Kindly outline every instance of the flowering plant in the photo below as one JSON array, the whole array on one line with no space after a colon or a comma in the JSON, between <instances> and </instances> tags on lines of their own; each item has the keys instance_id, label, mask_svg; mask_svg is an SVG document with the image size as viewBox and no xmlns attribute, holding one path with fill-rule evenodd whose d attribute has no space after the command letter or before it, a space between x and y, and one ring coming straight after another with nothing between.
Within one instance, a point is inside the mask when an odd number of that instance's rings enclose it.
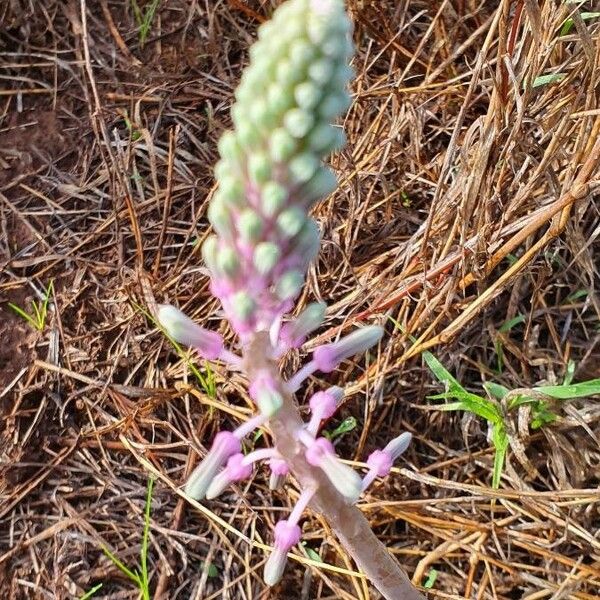
<instances>
[{"instance_id":1,"label":"flowering plant","mask_svg":"<svg viewBox=\"0 0 600 600\"><path fill-rule=\"evenodd\" d=\"M247 374L250 394L259 412L232 432L222 430L214 439L211 449L186 482L186 494L196 499L214 499L231 483L250 477L257 462L266 460L271 471L271 487L278 487L290 473L303 490L289 517L276 523L274 549L266 562L263 579L272 586L282 577L288 552L301 538L300 518L307 505L324 515L353 558L387 599L421 598L392 557L374 535L362 513L352 505L376 477L387 476L395 459L406 449L412 436L405 432L367 458L368 473L363 477L339 460L330 441L317 435L323 420L332 416L344 394L339 386L315 393L309 400L311 415L309 423L302 422L294 395L313 372L331 373L346 358L365 352L380 341L384 330L376 325L364 327L335 342L315 347L310 361L286 382L282 377L277 362L289 349L300 348L324 320L326 305L313 302L295 318L284 322L303 286L307 268L318 252L320 241L318 225L307 213L313 204L336 189L337 181L332 172L322 164L322 158L345 145L344 129L332 124L351 104L346 87L354 72L348 64L352 56L351 25L342 0L288 0L275 11L272 20L259 27L259 40L250 50L251 63L244 72L232 110L234 129L223 134L219 142L220 160L215 168L218 188L210 203L208 217L216 233L203 243L203 257L211 275L211 291L221 302L225 314L240 341L241 357L225 347L222 337L197 325L171 305L160 306L157 319L176 341L194 347L204 358L221 361ZM274 447L243 454L241 440L254 429L267 424L273 433Z\"/></svg>"}]
</instances>

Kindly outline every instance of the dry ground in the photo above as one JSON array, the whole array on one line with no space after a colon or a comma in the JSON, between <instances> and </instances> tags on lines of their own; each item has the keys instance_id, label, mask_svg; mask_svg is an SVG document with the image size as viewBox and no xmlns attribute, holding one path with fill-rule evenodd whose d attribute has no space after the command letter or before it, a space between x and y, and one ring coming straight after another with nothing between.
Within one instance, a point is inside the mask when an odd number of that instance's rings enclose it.
<instances>
[{"instance_id":1,"label":"dry ground","mask_svg":"<svg viewBox=\"0 0 600 600\"><path fill-rule=\"evenodd\" d=\"M349 0L358 49L353 105L345 122L350 144L333 162L341 181L340 190L316 208L325 243L301 302L321 297L331 305L320 340L359 321L388 323L388 334L378 352L327 377L326 382L352 385L335 425L353 415L360 426L338 439L341 452L357 462L389 436L410 429L417 439L394 475L374 487L360 504L377 532L418 584L434 578L431 598L598 598L600 591L600 411L594 399L557 406L558 422L534 432L507 413L514 437L499 491L491 489L492 451L481 419L433 410L426 396L441 391L422 361L422 351L429 347L465 386L480 393L483 381L497 381L512 389L562 380L572 360L577 381L600 376L598 245L600 219L598 202L600 22L579 13L600 10L597 2L566 3L561 0ZM162 300L180 304L199 321L230 335L209 292L197 244L207 235L206 200L212 189L216 139L230 123L228 108L257 27L280 0L162 0L143 43L130 0L2 0L0 8L0 585L6 599L77 598L100 582L97 598L135 598L139 595L101 551L104 545L131 567L139 559L147 478L158 476L153 494L149 557L153 598L295 599L378 598L356 572L323 521L312 515L304 521L306 548L298 550L279 588L266 590L260 576L264 553L251 545L270 541L271 525L291 501L286 493L269 493L262 471L243 489L200 507L183 500L178 487L217 429L237 423L250 413L243 380L211 367L216 392L200 384L143 312ZM38 333L10 312L8 301L24 306L53 279L55 292L44 332ZM508 332L501 326L520 314L525 318ZM307 548L318 553L324 563L307 562ZM497 343L503 346L504 367L498 372ZM560 31L570 13L575 14L570 32ZM138 0L142 13L153 3Z\"/></svg>"}]
</instances>

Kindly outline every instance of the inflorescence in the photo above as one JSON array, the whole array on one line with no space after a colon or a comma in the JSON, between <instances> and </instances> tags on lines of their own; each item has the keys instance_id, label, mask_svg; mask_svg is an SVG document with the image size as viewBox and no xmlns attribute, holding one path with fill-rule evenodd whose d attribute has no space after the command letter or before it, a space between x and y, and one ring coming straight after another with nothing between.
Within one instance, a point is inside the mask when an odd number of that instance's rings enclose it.
<instances>
[{"instance_id":1,"label":"inflorescence","mask_svg":"<svg viewBox=\"0 0 600 600\"><path fill-rule=\"evenodd\" d=\"M354 73L348 64L352 56L351 25L342 0L290 0L275 11L272 20L259 27L259 40L250 50L251 61L243 75L232 110L234 129L223 134L219 142L220 159L215 170L219 186L209 206L209 219L216 234L205 239L202 255L211 275L211 292L220 300L226 316L245 350L257 334L269 332L268 360L277 361L289 350L301 347L324 320L326 306L322 303L309 304L296 318L284 322L302 288L307 268L318 252L320 241L318 225L307 213L313 204L335 190L337 182L333 172L322 164L322 159L345 145L344 129L331 123L348 109L351 100L346 88ZM215 499L229 484L250 478L256 463L266 460L271 472L270 487L277 487L290 472L290 466L275 447L242 453L242 438L278 415L286 394L293 395L313 372L331 373L343 361L376 345L384 333L380 326L366 326L333 343L315 347L310 361L283 384L266 369L254 370L248 389L259 413L232 432L218 432L207 455L189 478L185 492L196 499ZM333 415L343 396L341 387L315 393L309 400L311 419L293 433L309 465L320 470L350 504L377 478L387 476L395 459L407 448L412 435L404 433L367 458L368 473L363 477L339 460L330 441L318 435L322 422ZM174 307L162 304L157 319L173 339L196 349L201 356L243 370L248 360L225 348L223 337L196 324ZM316 490L304 489L289 517L276 524L274 549L265 566L265 581L271 586L280 579L288 552L301 539L300 518Z\"/></svg>"}]
</instances>

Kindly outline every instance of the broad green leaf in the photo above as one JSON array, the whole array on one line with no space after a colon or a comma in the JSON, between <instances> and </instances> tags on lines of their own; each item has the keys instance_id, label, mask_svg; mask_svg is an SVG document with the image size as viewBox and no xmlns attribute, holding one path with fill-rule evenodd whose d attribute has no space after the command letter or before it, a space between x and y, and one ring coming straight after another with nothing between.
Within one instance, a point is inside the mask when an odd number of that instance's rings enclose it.
<instances>
[{"instance_id":1,"label":"broad green leaf","mask_svg":"<svg viewBox=\"0 0 600 600\"><path fill-rule=\"evenodd\" d=\"M555 386L543 386L532 388L535 390L556 399L567 400L600 394L600 378L574 384Z\"/></svg>"},{"instance_id":2,"label":"broad green leaf","mask_svg":"<svg viewBox=\"0 0 600 600\"><path fill-rule=\"evenodd\" d=\"M509 441L504 426L494 426L492 434L492 440L496 450L494 460L492 483L493 489L498 489L500 484L500 480L505 460L507 449L509 445Z\"/></svg>"},{"instance_id":3,"label":"broad green leaf","mask_svg":"<svg viewBox=\"0 0 600 600\"><path fill-rule=\"evenodd\" d=\"M502 400L510 390L504 386L500 384L493 382L489 381L482 384L487 393L498 400Z\"/></svg>"}]
</instances>

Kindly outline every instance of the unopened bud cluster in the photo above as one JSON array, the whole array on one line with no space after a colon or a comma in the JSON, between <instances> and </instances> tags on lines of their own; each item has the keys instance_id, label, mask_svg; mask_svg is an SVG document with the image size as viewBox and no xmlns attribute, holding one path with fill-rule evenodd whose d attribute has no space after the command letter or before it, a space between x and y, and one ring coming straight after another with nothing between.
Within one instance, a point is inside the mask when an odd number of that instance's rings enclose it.
<instances>
[{"instance_id":1,"label":"unopened bud cluster","mask_svg":"<svg viewBox=\"0 0 600 600\"><path fill-rule=\"evenodd\" d=\"M335 176L320 160L345 144L344 131L331 123L348 108L350 101L346 86L353 74L348 62L354 50L349 36L351 25L339 0L290 0L275 12L272 20L259 28L259 41L251 48L250 63L243 75L232 110L234 130L224 133L219 142L220 160L215 169L218 185L209 207L209 219L217 234L204 241L203 257L211 273L213 293L219 298L234 329L243 337L269 326L276 318L289 311L303 286L307 267L318 251L320 241L317 223L306 213L313 203L332 192L337 184Z\"/></svg>"},{"instance_id":2,"label":"unopened bud cluster","mask_svg":"<svg viewBox=\"0 0 600 600\"><path fill-rule=\"evenodd\" d=\"M160 305L157 318L172 339L195 348L205 359L217 359L242 370L255 358L247 355L257 334L269 339L265 360L255 363L271 365L289 350L301 347L324 320L326 306L322 303L309 304L296 318L284 321L302 287L307 267L319 249L318 225L307 214L312 204L335 189L336 179L320 160L344 144L343 131L331 123L349 107L346 85L353 74L348 62L352 54L351 25L341 0L290 0L275 11L273 19L261 27L233 106L234 130L225 133L218 144L221 159L215 168L219 186L209 206L209 219L216 233L205 241L202 254L210 272L212 293L220 299L227 317L240 339L245 360L226 348L222 336L200 327L173 306ZM219 432L209 452L187 481L186 493L197 499L218 497L229 484L251 477L256 463L264 460L271 470L270 486L275 489L293 469L276 448L262 448L244 455L242 441L250 432L278 417L282 407L309 376L318 371L329 374L343 361L366 351L382 340L382 327L366 326L334 342L316 347L310 361L285 382L272 368L253 368L248 391L259 413L232 432ZM307 469L320 470L348 503L353 503L374 479L388 474L395 459L407 448L411 435L405 432L367 459L368 472L362 477L339 459L331 442L318 434L323 421L333 416L344 394L341 388L333 387L310 397L311 418L301 427L289 425ZM287 552L301 539L301 516L317 489L304 489L289 518L276 524L274 550L266 563L264 577L269 586L277 582L284 570Z\"/></svg>"}]
</instances>

